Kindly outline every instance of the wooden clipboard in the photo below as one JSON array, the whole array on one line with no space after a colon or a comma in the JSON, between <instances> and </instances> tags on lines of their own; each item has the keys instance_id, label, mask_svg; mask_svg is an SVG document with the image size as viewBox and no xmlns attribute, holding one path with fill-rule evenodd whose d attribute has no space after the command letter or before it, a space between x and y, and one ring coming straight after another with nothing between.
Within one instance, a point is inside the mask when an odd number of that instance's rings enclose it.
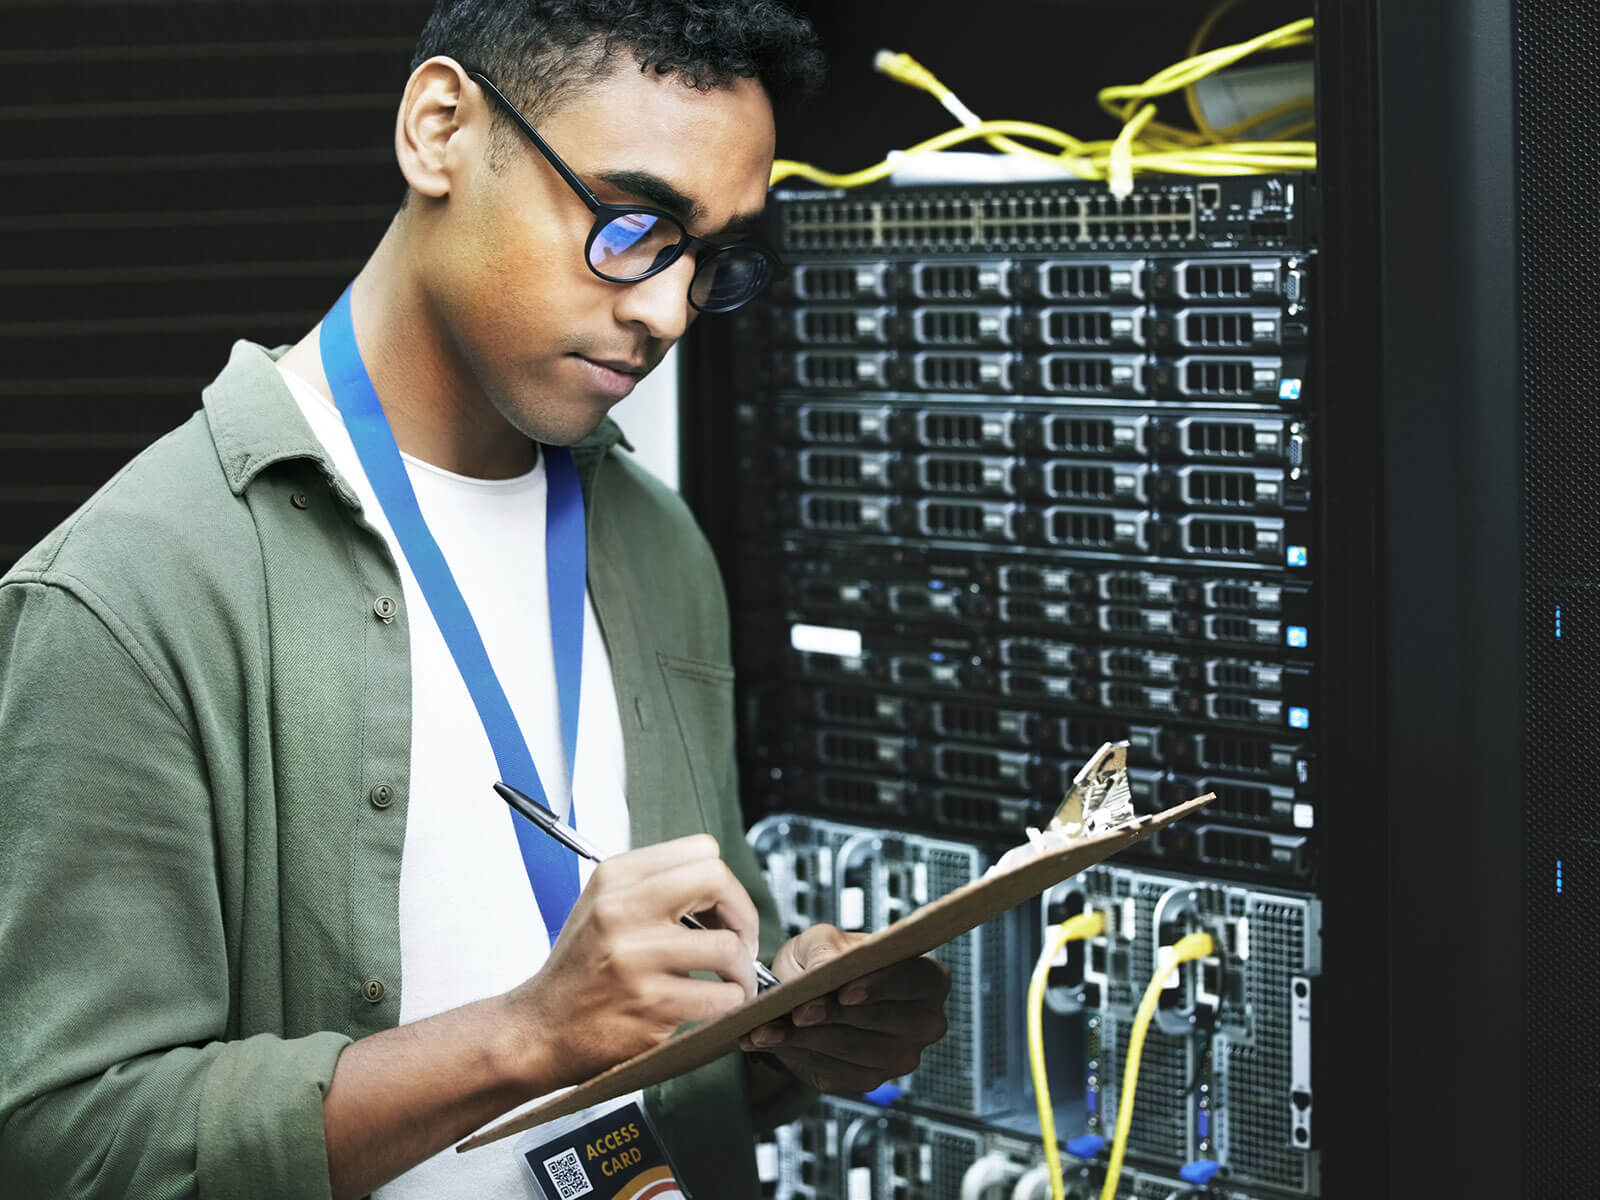
<instances>
[{"instance_id":1,"label":"wooden clipboard","mask_svg":"<svg viewBox=\"0 0 1600 1200\"><path fill-rule=\"evenodd\" d=\"M694 1070L736 1050L738 1040L752 1030L869 973L928 952L972 930L1197 810L1215 797L1209 793L1115 831L1075 843L968 884L920 908L869 937L843 955L760 994L735 1011L679 1033L638 1056L617 1065L528 1112L477 1133L457 1146L458 1153L473 1149Z\"/></svg>"}]
</instances>

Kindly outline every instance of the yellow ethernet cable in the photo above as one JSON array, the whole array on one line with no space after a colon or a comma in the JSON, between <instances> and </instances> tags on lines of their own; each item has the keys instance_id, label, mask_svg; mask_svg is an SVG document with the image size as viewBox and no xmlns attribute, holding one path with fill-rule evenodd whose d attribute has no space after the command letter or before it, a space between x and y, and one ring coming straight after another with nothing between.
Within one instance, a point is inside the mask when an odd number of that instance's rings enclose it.
<instances>
[{"instance_id":1,"label":"yellow ethernet cable","mask_svg":"<svg viewBox=\"0 0 1600 1200\"><path fill-rule=\"evenodd\" d=\"M1148 986L1137 1011L1131 1033L1127 1058L1120 1084L1120 1096L1112 1149L1100 1200L1115 1200L1132 1119L1138 1070L1146 1033L1158 1005L1161 992L1168 978L1182 963L1212 956L1215 952L1215 944L1209 933L1197 932L1184 936L1172 948L1172 953L1164 958Z\"/></svg>"},{"instance_id":2,"label":"yellow ethernet cable","mask_svg":"<svg viewBox=\"0 0 1600 1200\"><path fill-rule=\"evenodd\" d=\"M1043 1049L1042 1013L1048 976L1056 956L1070 941L1087 939L1098 936L1104 931L1106 923L1103 913L1087 911L1069 918L1051 931L1031 977L1028 995L1027 1030L1029 1057L1049 1179L1052 1200L1064 1200L1065 1192Z\"/></svg>"},{"instance_id":3,"label":"yellow ethernet cable","mask_svg":"<svg viewBox=\"0 0 1600 1200\"><path fill-rule=\"evenodd\" d=\"M984 121L977 125L950 130L909 148L904 152L907 156L943 150L960 143L997 134L1033 138L1072 152L1082 144L1059 130L1029 122L1003 120L999 121ZM773 163L771 186L791 177L801 177L826 187L849 188L876 182L893 173L898 163L887 160L868 168L846 174L836 174L824 171L810 165L790 160L778 160Z\"/></svg>"},{"instance_id":4,"label":"yellow ethernet cable","mask_svg":"<svg viewBox=\"0 0 1600 1200\"><path fill-rule=\"evenodd\" d=\"M1199 53L1167 67L1140 84L1118 85L1100 90L1097 99L1104 110L1124 122L1124 129L1113 145L1106 169L1111 192L1121 198L1131 192L1134 166L1133 140L1143 130L1146 145L1164 160L1159 163L1149 161L1150 156L1138 155L1138 167L1147 170L1183 169L1193 173L1208 173L1207 167L1223 168L1217 173L1250 173L1254 170L1307 169L1315 167L1315 143L1303 142L1222 141L1224 135L1232 136L1299 106L1295 103L1279 106L1269 114L1258 114L1219 133L1200 121L1192 132L1154 121L1152 100L1182 90L1196 113L1199 106L1191 99L1194 83L1254 53L1311 44L1314 20L1306 17L1243 42ZM1191 48L1200 43L1226 7L1214 11L1202 25Z\"/></svg>"},{"instance_id":5,"label":"yellow ethernet cable","mask_svg":"<svg viewBox=\"0 0 1600 1200\"><path fill-rule=\"evenodd\" d=\"M875 69L897 81L931 94L966 127L978 126L983 121L955 93L927 68L909 54L880 49L873 60ZM994 148L1008 154L1039 158L1063 166L1063 156L1046 153L1002 135L993 135L984 139Z\"/></svg>"}]
</instances>

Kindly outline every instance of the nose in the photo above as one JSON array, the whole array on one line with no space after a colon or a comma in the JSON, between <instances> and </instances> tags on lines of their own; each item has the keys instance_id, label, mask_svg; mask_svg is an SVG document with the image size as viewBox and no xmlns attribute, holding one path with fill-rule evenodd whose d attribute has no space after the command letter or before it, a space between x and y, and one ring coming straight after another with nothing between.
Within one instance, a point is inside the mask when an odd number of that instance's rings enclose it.
<instances>
[{"instance_id":1,"label":"nose","mask_svg":"<svg viewBox=\"0 0 1600 1200\"><path fill-rule=\"evenodd\" d=\"M694 315L688 301L688 292L695 270L693 255L684 254L666 270L645 280L619 287L615 311L619 322L640 325L654 339L670 344L682 336Z\"/></svg>"}]
</instances>

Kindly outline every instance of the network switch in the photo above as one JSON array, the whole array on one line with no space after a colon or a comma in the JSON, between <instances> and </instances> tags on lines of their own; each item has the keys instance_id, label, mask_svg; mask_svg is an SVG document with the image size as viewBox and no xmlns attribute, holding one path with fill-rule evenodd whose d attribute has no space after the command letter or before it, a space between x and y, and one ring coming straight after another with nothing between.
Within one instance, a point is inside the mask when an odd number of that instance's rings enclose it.
<instances>
[{"instance_id":1,"label":"network switch","mask_svg":"<svg viewBox=\"0 0 1600 1200\"><path fill-rule=\"evenodd\" d=\"M1224 178L1197 184L1192 180L1142 181L1128 197L1112 197L1102 184L1066 181L1043 184L899 188L846 196L783 188L774 193L780 248L794 255L872 254L892 258L967 246L999 246L1019 253L1062 251L1091 254L1098 248L1118 243L1164 249L1231 245L1249 249L1290 247L1303 244L1308 233L1305 182L1293 176L1266 180ZM796 286L792 293L809 299L818 293Z\"/></svg>"}]
</instances>

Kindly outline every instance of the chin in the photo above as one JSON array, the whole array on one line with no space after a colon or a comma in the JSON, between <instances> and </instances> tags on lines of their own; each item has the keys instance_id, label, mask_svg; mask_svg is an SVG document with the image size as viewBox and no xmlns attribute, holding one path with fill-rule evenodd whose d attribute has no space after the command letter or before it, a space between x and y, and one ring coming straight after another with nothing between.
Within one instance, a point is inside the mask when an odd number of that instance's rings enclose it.
<instances>
[{"instance_id":1,"label":"chin","mask_svg":"<svg viewBox=\"0 0 1600 1200\"><path fill-rule=\"evenodd\" d=\"M523 410L514 415L506 414L512 423L521 433L540 443L548 445L571 446L587 437L602 423L613 404L608 398L571 398L557 405L542 404L534 411Z\"/></svg>"}]
</instances>

